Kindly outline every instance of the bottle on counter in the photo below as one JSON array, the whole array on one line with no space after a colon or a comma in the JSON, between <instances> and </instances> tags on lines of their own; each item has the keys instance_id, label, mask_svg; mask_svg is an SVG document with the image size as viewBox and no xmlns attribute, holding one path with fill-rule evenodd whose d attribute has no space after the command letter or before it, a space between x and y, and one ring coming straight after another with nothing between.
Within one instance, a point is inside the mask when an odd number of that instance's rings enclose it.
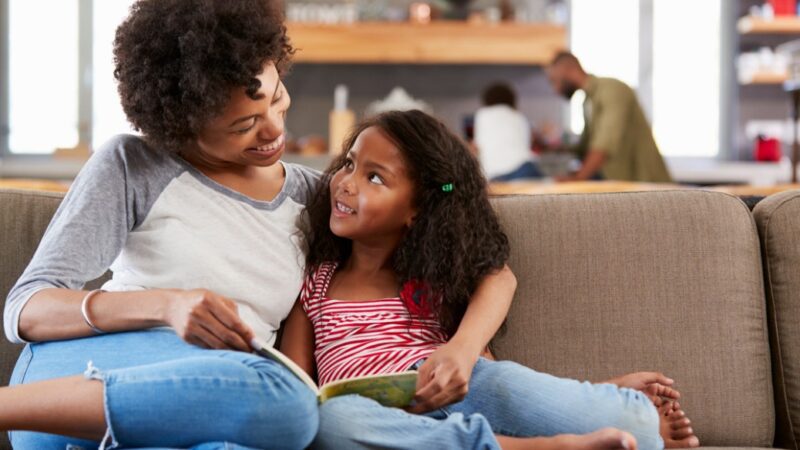
<instances>
[{"instance_id":1,"label":"bottle on counter","mask_svg":"<svg viewBox=\"0 0 800 450\"><path fill-rule=\"evenodd\" d=\"M341 153L344 140L355 124L355 115L353 111L347 108L348 96L348 88L344 85L337 85L334 91L334 107L329 116L329 153L336 155Z\"/></svg>"}]
</instances>

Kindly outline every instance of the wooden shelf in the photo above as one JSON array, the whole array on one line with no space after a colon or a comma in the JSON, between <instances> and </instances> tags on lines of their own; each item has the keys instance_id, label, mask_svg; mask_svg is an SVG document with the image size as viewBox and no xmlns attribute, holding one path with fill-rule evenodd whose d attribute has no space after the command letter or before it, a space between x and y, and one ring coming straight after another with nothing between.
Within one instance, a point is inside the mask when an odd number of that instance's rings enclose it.
<instances>
[{"instance_id":1,"label":"wooden shelf","mask_svg":"<svg viewBox=\"0 0 800 450\"><path fill-rule=\"evenodd\" d=\"M768 73L759 73L754 75L751 79L739 82L744 85L782 85L786 81L788 77L784 74Z\"/></svg>"},{"instance_id":2,"label":"wooden shelf","mask_svg":"<svg viewBox=\"0 0 800 450\"><path fill-rule=\"evenodd\" d=\"M739 19L737 26L738 31L742 34L800 34L800 18L793 16L782 16L776 17L772 20L765 20L746 16Z\"/></svg>"},{"instance_id":3,"label":"wooden shelf","mask_svg":"<svg viewBox=\"0 0 800 450\"><path fill-rule=\"evenodd\" d=\"M567 47L567 32L563 26L550 24L473 24L462 22L437 22L425 24L367 22L347 25L331 25L288 23L287 28L292 44L297 50L293 61L300 63L413 64L484 64L543 65L549 63L556 52Z\"/></svg>"}]
</instances>

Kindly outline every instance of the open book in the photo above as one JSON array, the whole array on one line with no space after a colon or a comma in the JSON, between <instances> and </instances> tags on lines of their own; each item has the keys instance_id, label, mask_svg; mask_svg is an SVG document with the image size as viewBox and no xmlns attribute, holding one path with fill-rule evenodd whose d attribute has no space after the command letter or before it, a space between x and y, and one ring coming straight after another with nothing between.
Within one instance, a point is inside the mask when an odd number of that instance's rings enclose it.
<instances>
[{"instance_id":1,"label":"open book","mask_svg":"<svg viewBox=\"0 0 800 450\"><path fill-rule=\"evenodd\" d=\"M373 375L337 380L318 387L312 378L299 366L288 357L259 338L255 338L250 342L256 353L262 356L280 363L287 368L317 394L320 404L331 398L342 395L356 394L371 398L385 406L396 407L404 407L410 404L416 391L417 371L408 371L390 374L383 374Z\"/></svg>"}]
</instances>

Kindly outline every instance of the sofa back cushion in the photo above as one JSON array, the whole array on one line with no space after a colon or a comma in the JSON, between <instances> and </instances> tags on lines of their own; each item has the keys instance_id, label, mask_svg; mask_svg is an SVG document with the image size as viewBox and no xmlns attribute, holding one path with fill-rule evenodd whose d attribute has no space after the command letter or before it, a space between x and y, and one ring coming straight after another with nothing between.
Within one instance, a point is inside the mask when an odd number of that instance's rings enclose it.
<instances>
[{"instance_id":1,"label":"sofa back cushion","mask_svg":"<svg viewBox=\"0 0 800 450\"><path fill-rule=\"evenodd\" d=\"M800 443L800 224L800 191L790 191L771 196L759 203L753 211L761 238L769 317L770 335L773 357L773 367L777 421L777 435L776 444L785 448L797 448Z\"/></svg>"},{"instance_id":2,"label":"sofa back cushion","mask_svg":"<svg viewBox=\"0 0 800 450\"><path fill-rule=\"evenodd\" d=\"M758 236L749 210L739 199L724 194L700 191L667 191L661 192L497 197L492 200L513 248L509 264L518 278L518 288L507 322L507 332L495 339L497 357L516 360L539 371L584 380L598 381L633 371L660 371L675 379L683 397L681 401L703 446L769 446L773 443L774 416L768 340Z\"/></svg>"},{"instance_id":3,"label":"sofa back cushion","mask_svg":"<svg viewBox=\"0 0 800 450\"><path fill-rule=\"evenodd\" d=\"M513 246L510 264L520 283L508 322L508 331L496 340L498 357L513 359L541 371L574 378L600 380L634 370L660 370L673 377L684 396L681 403L693 419L694 426L704 445L771 445L774 423L759 248L752 220L742 202L719 193L676 191L626 194L514 196L491 199ZM63 195L30 191L0 190L0 298L3 302L10 288L26 267ZM0 339L0 376L6 385L20 349Z\"/></svg>"}]
</instances>

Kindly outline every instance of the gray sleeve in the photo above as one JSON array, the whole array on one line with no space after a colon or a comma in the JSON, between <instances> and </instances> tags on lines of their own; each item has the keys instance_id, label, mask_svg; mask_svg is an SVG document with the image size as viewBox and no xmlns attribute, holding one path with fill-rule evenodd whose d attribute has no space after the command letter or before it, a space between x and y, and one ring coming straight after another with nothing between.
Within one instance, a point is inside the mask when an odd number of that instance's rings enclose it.
<instances>
[{"instance_id":1,"label":"gray sleeve","mask_svg":"<svg viewBox=\"0 0 800 450\"><path fill-rule=\"evenodd\" d=\"M322 174L320 171L298 164L285 163L286 171L293 171L292 181L292 185L288 186L290 197L300 204L307 205L320 186Z\"/></svg>"},{"instance_id":2,"label":"gray sleeve","mask_svg":"<svg viewBox=\"0 0 800 450\"><path fill-rule=\"evenodd\" d=\"M4 326L6 337L13 343L25 342L18 334L20 311L34 293L47 288L81 289L86 282L97 278L105 272L120 252L128 234L143 218L164 184L162 176L158 176L155 158L140 139L132 136L118 136L107 143L91 157L74 181L48 227L30 263L8 295L4 311ZM144 183L140 173L155 173L147 177L162 180L160 183Z\"/></svg>"}]
</instances>

